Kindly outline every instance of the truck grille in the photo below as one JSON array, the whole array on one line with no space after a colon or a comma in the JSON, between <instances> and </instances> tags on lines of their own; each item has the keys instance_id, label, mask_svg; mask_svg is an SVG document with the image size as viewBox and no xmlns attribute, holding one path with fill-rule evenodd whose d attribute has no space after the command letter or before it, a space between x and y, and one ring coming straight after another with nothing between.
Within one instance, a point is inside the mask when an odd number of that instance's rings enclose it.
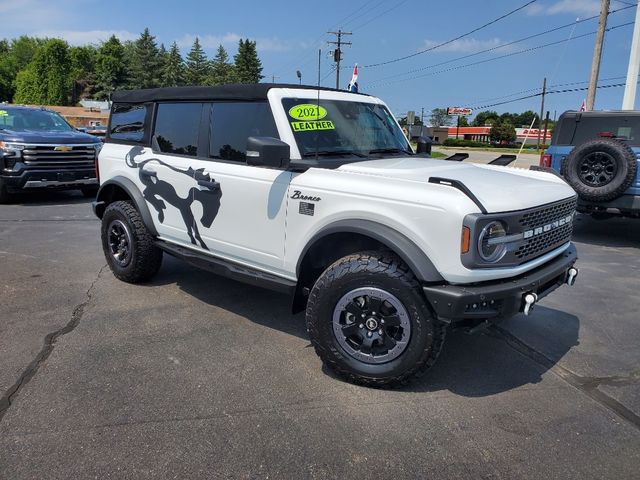
<instances>
[{"instance_id":1,"label":"truck grille","mask_svg":"<svg viewBox=\"0 0 640 480\"><path fill-rule=\"evenodd\" d=\"M536 234L520 243L513 255L522 263L542 255L570 241L573 229L573 217L575 213L577 202L576 198L572 198L552 205L528 212L519 219L519 223L523 231L534 231ZM565 223L561 225L553 225L554 223L571 217L571 221ZM536 229L543 229L543 232L536 231ZM547 227L549 231L544 231Z\"/></svg>"},{"instance_id":2,"label":"truck grille","mask_svg":"<svg viewBox=\"0 0 640 480\"><path fill-rule=\"evenodd\" d=\"M96 155L96 149L91 145L27 145L22 152L23 162L28 165L43 167L60 167L64 166L83 167L93 167Z\"/></svg>"}]
</instances>

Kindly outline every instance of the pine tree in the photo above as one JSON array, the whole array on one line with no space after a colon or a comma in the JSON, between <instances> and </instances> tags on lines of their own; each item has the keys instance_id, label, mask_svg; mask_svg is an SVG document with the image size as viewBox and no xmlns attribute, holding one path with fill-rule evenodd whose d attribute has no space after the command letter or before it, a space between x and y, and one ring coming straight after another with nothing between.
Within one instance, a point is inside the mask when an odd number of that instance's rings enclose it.
<instances>
[{"instance_id":1,"label":"pine tree","mask_svg":"<svg viewBox=\"0 0 640 480\"><path fill-rule=\"evenodd\" d=\"M98 99L108 99L113 91L119 88L124 88L127 76L127 72L125 62L125 48L114 34L109 39L100 46L96 58L96 92L95 97Z\"/></svg>"},{"instance_id":2,"label":"pine tree","mask_svg":"<svg viewBox=\"0 0 640 480\"><path fill-rule=\"evenodd\" d=\"M162 85L168 87L179 86L183 84L184 80L184 63L179 51L178 47L175 41L174 41L167 55L164 69L162 77Z\"/></svg>"},{"instance_id":3,"label":"pine tree","mask_svg":"<svg viewBox=\"0 0 640 480\"><path fill-rule=\"evenodd\" d=\"M154 36L150 34L149 28L145 28L140 37L135 41L132 60L130 84L135 88L153 88L160 86L161 68L161 60L159 51Z\"/></svg>"},{"instance_id":4,"label":"pine tree","mask_svg":"<svg viewBox=\"0 0 640 480\"><path fill-rule=\"evenodd\" d=\"M209 76L210 68L209 63L199 41L197 36L187 57L186 62L185 76L186 84L191 85L205 85Z\"/></svg>"},{"instance_id":5,"label":"pine tree","mask_svg":"<svg viewBox=\"0 0 640 480\"><path fill-rule=\"evenodd\" d=\"M244 40L240 39L239 44L238 52L234 57L236 80L240 83L257 83L264 77L261 75L263 68L257 53L256 42L248 39Z\"/></svg>"},{"instance_id":6,"label":"pine tree","mask_svg":"<svg viewBox=\"0 0 640 480\"><path fill-rule=\"evenodd\" d=\"M235 82L234 66L229 61L229 57L226 51L222 45L219 45L216 55L211 64L211 78L209 83L213 85L221 85Z\"/></svg>"}]
</instances>

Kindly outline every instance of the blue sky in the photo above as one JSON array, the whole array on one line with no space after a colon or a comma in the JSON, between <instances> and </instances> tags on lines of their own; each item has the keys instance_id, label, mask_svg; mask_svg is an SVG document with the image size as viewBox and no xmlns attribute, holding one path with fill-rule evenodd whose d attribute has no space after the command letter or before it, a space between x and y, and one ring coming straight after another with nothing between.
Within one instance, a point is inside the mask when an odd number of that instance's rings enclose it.
<instances>
[{"instance_id":1,"label":"blue sky","mask_svg":"<svg viewBox=\"0 0 640 480\"><path fill-rule=\"evenodd\" d=\"M135 39L146 26L159 41L167 45L176 40L184 56L197 34L211 55L221 42L233 56L239 37L256 39L267 81L275 74L277 82L297 83L296 70L301 69L304 83L316 83L318 48L322 49L322 85L331 86L335 84L326 32L340 27L354 34L346 38L354 44L344 50L344 65L360 64L360 90L382 97L396 114L415 109L454 106L483 106L533 94L546 75L552 90L586 87L593 49L597 19L582 22L555 32L503 47L507 43L599 14L600 0L538 0L526 8L490 26L443 47L379 67L365 67L413 54L476 28L524 4L527 0L458 1L454 2L417 0L291 1L204 1L182 0L178 2L104 0L0 0L4 37L11 38L23 34L61 37L73 44L96 43L114 33L122 39ZM601 86L624 82L626 72L633 26L629 25L609 31L606 36L600 79ZM578 108L586 95L585 91L548 95L547 108L551 113ZM620 109L624 88L602 88L597 92L596 109ZM540 98L536 97L491 107L499 111L540 110ZM613 27L635 20L635 7L610 14L608 26ZM636 0L611 0L611 10L623 9ZM556 45L520 54L522 50L557 41ZM344 88L352 72L347 68L340 72ZM454 61L460 57L494 47L493 51ZM509 56L470 66L464 65L505 55Z\"/></svg>"}]
</instances>

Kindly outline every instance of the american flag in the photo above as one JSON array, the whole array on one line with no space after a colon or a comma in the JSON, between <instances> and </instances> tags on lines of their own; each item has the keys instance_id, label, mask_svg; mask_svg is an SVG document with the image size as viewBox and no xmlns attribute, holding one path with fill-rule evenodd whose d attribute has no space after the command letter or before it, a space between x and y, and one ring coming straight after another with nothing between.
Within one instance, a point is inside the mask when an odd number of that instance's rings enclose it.
<instances>
[{"instance_id":1,"label":"american flag","mask_svg":"<svg viewBox=\"0 0 640 480\"><path fill-rule=\"evenodd\" d=\"M579 111L582 112L586 111L586 100L583 100L583 101L580 107Z\"/></svg>"},{"instance_id":2,"label":"american flag","mask_svg":"<svg viewBox=\"0 0 640 480\"><path fill-rule=\"evenodd\" d=\"M357 93L359 89L357 81L358 77L358 69L357 64L355 64L351 80L348 85L348 86L347 90L350 92Z\"/></svg>"}]
</instances>

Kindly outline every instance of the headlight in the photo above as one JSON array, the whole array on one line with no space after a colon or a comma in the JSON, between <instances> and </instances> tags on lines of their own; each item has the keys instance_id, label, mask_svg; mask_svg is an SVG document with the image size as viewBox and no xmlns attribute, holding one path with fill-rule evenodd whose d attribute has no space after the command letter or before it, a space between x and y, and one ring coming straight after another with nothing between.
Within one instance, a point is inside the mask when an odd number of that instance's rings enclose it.
<instances>
[{"instance_id":1,"label":"headlight","mask_svg":"<svg viewBox=\"0 0 640 480\"><path fill-rule=\"evenodd\" d=\"M480 257L486 262L490 263L494 263L500 260L505 254L507 250L507 247L504 239L507 235L506 229L503 223L499 221L492 221L483 228L478 239L478 249Z\"/></svg>"}]
</instances>

